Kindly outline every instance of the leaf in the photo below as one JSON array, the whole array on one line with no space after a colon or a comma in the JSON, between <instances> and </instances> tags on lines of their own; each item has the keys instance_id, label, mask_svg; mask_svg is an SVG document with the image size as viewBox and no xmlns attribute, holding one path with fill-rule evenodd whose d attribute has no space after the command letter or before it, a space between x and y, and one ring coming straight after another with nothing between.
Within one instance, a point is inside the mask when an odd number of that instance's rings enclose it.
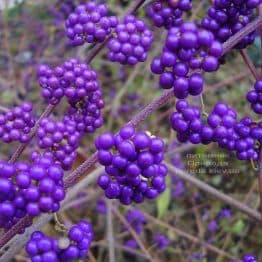
<instances>
[{"instance_id":1,"label":"leaf","mask_svg":"<svg viewBox=\"0 0 262 262\"><path fill-rule=\"evenodd\" d=\"M161 218L163 215L167 210L170 203L171 197L171 192L170 188L168 188L158 197L157 202L157 206L158 218Z\"/></svg>"},{"instance_id":2,"label":"leaf","mask_svg":"<svg viewBox=\"0 0 262 262\"><path fill-rule=\"evenodd\" d=\"M232 226L231 231L233 233L240 235L244 232L245 224L243 220L241 219L239 220Z\"/></svg>"}]
</instances>

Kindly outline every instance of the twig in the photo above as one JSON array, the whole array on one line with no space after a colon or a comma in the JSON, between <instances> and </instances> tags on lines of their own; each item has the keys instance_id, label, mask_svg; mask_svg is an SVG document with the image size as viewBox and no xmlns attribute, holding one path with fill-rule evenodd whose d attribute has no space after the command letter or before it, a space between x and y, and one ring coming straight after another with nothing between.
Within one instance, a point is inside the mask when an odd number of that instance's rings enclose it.
<instances>
[{"instance_id":1,"label":"twig","mask_svg":"<svg viewBox=\"0 0 262 262\"><path fill-rule=\"evenodd\" d=\"M109 252L109 262L114 262L116 261L115 256L115 243L113 229L113 224L112 207L112 201L108 200L107 202L106 200L107 206L107 236Z\"/></svg>"},{"instance_id":2,"label":"twig","mask_svg":"<svg viewBox=\"0 0 262 262\"><path fill-rule=\"evenodd\" d=\"M252 74L256 80L259 80L259 75L253 63L249 57L246 51L244 50L240 50L240 53L242 57L249 69Z\"/></svg>"},{"instance_id":3,"label":"twig","mask_svg":"<svg viewBox=\"0 0 262 262\"><path fill-rule=\"evenodd\" d=\"M260 214L260 213L250 208L246 205L217 190L214 188L203 182L192 175L187 173L184 171L173 166L168 163L166 163L170 171L174 172L176 175L190 183L194 185L200 189L213 196L232 206L238 210L244 213L250 217L260 222L262 221Z\"/></svg>"},{"instance_id":4,"label":"twig","mask_svg":"<svg viewBox=\"0 0 262 262\"><path fill-rule=\"evenodd\" d=\"M145 254L149 260L150 261L155 261L146 248L144 244L141 240L137 234L131 226L126 220L120 213L118 210L113 207L112 210L114 214L118 217L121 222L127 229L135 240L141 249Z\"/></svg>"},{"instance_id":5,"label":"twig","mask_svg":"<svg viewBox=\"0 0 262 262\"><path fill-rule=\"evenodd\" d=\"M89 258L91 262L96 262L96 260L94 256L90 250L88 252L88 258Z\"/></svg>"}]
</instances>

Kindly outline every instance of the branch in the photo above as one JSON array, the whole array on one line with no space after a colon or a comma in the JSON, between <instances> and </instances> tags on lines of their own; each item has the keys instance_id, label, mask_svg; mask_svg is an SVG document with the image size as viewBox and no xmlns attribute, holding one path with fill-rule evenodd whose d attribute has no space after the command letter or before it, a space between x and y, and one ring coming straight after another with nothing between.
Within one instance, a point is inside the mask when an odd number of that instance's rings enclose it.
<instances>
[{"instance_id":1,"label":"branch","mask_svg":"<svg viewBox=\"0 0 262 262\"><path fill-rule=\"evenodd\" d=\"M253 63L245 50L240 50L240 53L242 57L249 69L252 74L256 80L259 80L260 78L255 66Z\"/></svg>"}]
</instances>

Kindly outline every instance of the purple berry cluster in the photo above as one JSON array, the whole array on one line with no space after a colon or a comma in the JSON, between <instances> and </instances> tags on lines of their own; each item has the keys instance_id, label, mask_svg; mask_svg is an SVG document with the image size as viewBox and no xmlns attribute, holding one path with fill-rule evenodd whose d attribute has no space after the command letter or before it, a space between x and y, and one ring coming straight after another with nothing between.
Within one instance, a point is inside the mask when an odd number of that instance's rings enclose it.
<instances>
[{"instance_id":1,"label":"purple berry cluster","mask_svg":"<svg viewBox=\"0 0 262 262\"><path fill-rule=\"evenodd\" d=\"M118 24L118 20L116 16L108 16L108 9L106 4L99 4L94 1L90 1L86 4L80 5L76 8L74 13L71 13L65 23L66 27L66 33L68 38L69 38L72 45L77 46L84 44L85 42L90 43L94 43L103 42L106 38Z\"/></svg>"},{"instance_id":2,"label":"purple berry cluster","mask_svg":"<svg viewBox=\"0 0 262 262\"><path fill-rule=\"evenodd\" d=\"M42 94L45 99L51 104L56 104L60 101L63 96L66 96L70 104L71 103L76 103L83 100L89 93L94 91L99 90L100 86L97 79L97 73L88 66L87 64L79 62L76 58L71 58L65 62L60 66L54 67L52 70L48 65L43 65L39 66L38 71L38 79L39 83L42 88Z\"/></svg>"},{"instance_id":3,"label":"purple berry cluster","mask_svg":"<svg viewBox=\"0 0 262 262\"><path fill-rule=\"evenodd\" d=\"M189 11L192 9L192 5L191 0L180 0L176 1L170 0L157 0L159 1L154 1L148 6L146 10L147 14L152 20L155 26L157 27L161 27L163 26L168 29L172 27L176 27L181 25L183 22L182 16L184 11L185 12Z\"/></svg>"},{"instance_id":4,"label":"purple berry cluster","mask_svg":"<svg viewBox=\"0 0 262 262\"><path fill-rule=\"evenodd\" d=\"M87 254L94 236L91 224L89 222L85 221L80 221L79 223L70 228L68 235L71 244L64 250L62 252L60 255L60 259L66 261L74 261L75 259L86 258Z\"/></svg>"},{"instance_id":5,"label":"purple berry cluster","mask_svg":"<svg viewBox=\"0 0 262 262\"><path fill-rule=\"evenodd\" d=\"M256 113L258 114L262 114L262 80L258 80L255 84L254 87L254 89L248 92L246 97L249 102L250 102L252 110Z\"/></svg>"},{"instance_id":6,"label":"purple berry cluster","mask_svg":"<svg viewBox=\"0 0 262 262\"><path fill-rule=\"evenodd\" d=\"M174 130L177 131L177 138L180 142L184 142L189 141L194 144L199 144L202 140L206 140L211 142L213 135L213 129L206 126L205 129L201 120L201 111L198 107L189 105L189 103L185 100L177 100L176 107L177 111L171 115L171 125Z\"/></svg>"},{"instance_id":7,"label":"purple berry cluster","mask_svg":"<svg viewBox=\"0 0 262 262\"><path fill-rule=\"evenodd\" d=\"M207 16L203 18L202 22L202 26L207 29L213 32L217 40L223 43L230 37L239 31L248 24L251 20L253 15L253 11L261 2L261 0L248 0L244 1L242 0L238 1L232 0L225 0L221 1L219 0L215 0L213 6L209 8ZM240 41L236 47L241 49L246 47L248 45L252 44L255 38L255 32L253 32L246 36Z\"/></svg>"},{"instance_id":8,"label":"purple berry cluster","mask_svg":"<svg viewBox=\"0 0 262 262\"><path fill-rule=\"evenodd\" d=\"M38 130L37 129L38 145L39 147L47 150L45 152L49 154L53 158L56 163L60 164L63 169L67 170L71 169L73 162L76 157L76 149L78 148L81 136L81 132L77 131L77 126L75 122L67 118L63 118L63 120L56 122L49 118L44 118L40 123Z\"/></svg>"},{"instance_id":9,"label":"purple berry cluster","mask_svg":"<svg viewBox=\"0 0 262 262\"><path fill-rule=\"evenodd\" d=\"M177 137L180 142L184 142L189 141L194 144L208 144L212 142L217 142L220 147L228 149L230 151L235 151L239 160L246 160L250 159L257 160L259 155L256 141L261 142L262 130L260 126L254 124L251 118L246 117L237 122L237 113L225 103L221 102L216 104L212 112L207 116L207 124L204 124L203 120L201 117L201 112L199 108L194 106L190 106L186 100L179 100L176 105L177 112L173 113L171 117L171 125L174 130L177 131Z\"/></svg>"},{"instance_id":10,"label":"purple berry cluster","mask_svg":"<svg viewBox=\"0 0 262 262\"><path fill-rule=\"evenodd\" d=\"M245 256L244 254L242 261L245 262L259 262L259 261L255 256L250 254L246 254Z\"/></svg>"},{"instance_id":11,"label":"purple berry cluster","mask_svg":"<svg viewBox=\"0 0 262 262\"><path fill-rule=\"evenodd\" d=\"M160 56L155 58L154 59L151 64L151 71L156 74L160 74L159 82L160 86L165 89L174 88L174 94L177 98L182 99L186 98L189 94L194 96L198 95L202 92L204 83L204 77L199 73L193 71L199 70L199 69L205 72L212 72L217 70L219 66L219 58L223 52L223 47L219 42L215 40L212 33L203 29L199 29L195 23L188 22L183 24L179 27L174 27L169 30L163 50Z\"/></svg>"},{"instance_id":12,"label":"purple berry cluster","mask_svg":"<svg viewBox=\"0 0 262 262\"><path fill-rule=\"evenodd\" d=\"M101 114L101 110L104 106L104 103L101 90L97 89L96 91L88 93L83 100L77 103L71 103L71 104L65 116L65 119L70 119L70 120L75 122L76 126L76 130L82 134L83 133L91 133L95 132L96 129L101 127L103 124L103 118Z\"/></svg>"},{"instance_id":13,"label":"purple berry cluster","mask_svg":"<svg viewBox=\"0 0 262 262\"><path fill-rule=\"evenodd\" d=\"M95 143L98 150L98 157L100 164L104 165L106 173L101 175L98 180L98 184L105 192L105 196L110 199L119 199L121 203L127 205L133 202L139 203L143 202L145 198L152 199L156 198L159 194L165 190L166 186L165 181L165 177L167 174L167 167L162 163L164 156L164 143L162 139L157 137L151 136L144 132L137 132L131 125L127 125L120 130L118 134L114 135L108 131L97 138Z\"/></svg>"},{"instance_id":14,"label":"purple berry cluster","mask_svg":"<svg viewBox=\"0 0 262 262\"><path fill-rule=\"evenodd\" d=\"M0 227L6 229L6 230L10 228L21 218L27 214L33 217L37 216L41 213L52 212L56 212L59 208L59 202L64 199L65 193L63 187L63 171L59 166L55 164L52 158L45 156L35 159L33 164L29 164L25 162L21 162L14 164L10 164L1 160L0 167L1 174L0 179Z\"/></svg>"},{"instance_id":15,"label":"purple berry cluster","mask_svg":"<svg viewBox=\"0 0 262 262\"><path fill-rule=\"evenodd\" d=\"M57 253L59 252L58 240L50 238L40 231L36 231L31 234L31 237L27 243L25 247L25 249L29 256L32 262L39 261L43 261L56 262L60 261Z\"/></svg>"},{"instance_id":16,"label":"purple berry cluster","mask_svg":"<svg viewBox=\"0 0 262 262\"><path fill-rule=\"evenodd\" d=\"M93 233L92 229L91 224L85 221L80 221L79 223L71 227L68 234L69 245L65 248L59 246L59 240L49 237L40 231L37 231L32 234L30 239L27 243L25 248L27 253L30 257L32 262L42 261L45 262L55 262L64 261L69 262L74 261L77 259L86 258L89 249L93 238Z\"/></svg>"},{"instance_id":17,"label":"purple berry cluster","mask_svg":"<svg viewBox=\"0 0 262 262\"><path fill-rule=\"evenodd\" d=\"M119 24L116 28L112 38L108 43L108 47L109 51L108 56L109 60L113 62L118 62L121 64L125 64L134 65L138 63L138 62L142 62L146 61L147 57L147 53L151 46L154 38L152 33L143 20L139 19L132 15L128 15L124 17L123 22Z\"/></svg>"},{"instance_id":18,"label":"purple berry cluster","mask_svg":"<svg viewBox=\"0 0 262 262\"><path fill-rule=\"evenodd\" d=\"M14 141L18 141L22 143L24 143L28 141L30 137L30 132L32 128L35 124L35 120L32 114L32 108L33 110L32 104L28 102L25 102L20 105L15 107L4 113L0 113L0 138L3 142L8 143L10 143Z\"/></svg>"}]
</instances>

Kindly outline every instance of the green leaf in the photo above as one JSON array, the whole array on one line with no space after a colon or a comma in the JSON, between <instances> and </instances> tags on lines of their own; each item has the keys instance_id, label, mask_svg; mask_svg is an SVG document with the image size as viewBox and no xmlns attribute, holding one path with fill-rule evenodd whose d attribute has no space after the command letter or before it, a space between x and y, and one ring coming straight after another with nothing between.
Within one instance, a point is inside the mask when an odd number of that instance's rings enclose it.
<instances>
[{"instance_id":1,"label":"green leaf","mask_svg":"<svg viewBox=\"0 0 262 262\"><path fill-rule=\"evenodd\" d=\"M168 188L158 197L157 202L157 206L158 218L161 218L163 215L167 210L170 203L171 197L171 192L170 188Z\"/></svg>"},{"instance_id":2,"label":"green leaf","mask_svg":"<svg viewBox=\"0 0 262 262\"><path fill-rule=\"evenodd\" d=\"M233 233L240 235L244 232L245 224L243 220L241 219L239 220L232 226L231 231Z\"/></svg>"}]
</instances>

